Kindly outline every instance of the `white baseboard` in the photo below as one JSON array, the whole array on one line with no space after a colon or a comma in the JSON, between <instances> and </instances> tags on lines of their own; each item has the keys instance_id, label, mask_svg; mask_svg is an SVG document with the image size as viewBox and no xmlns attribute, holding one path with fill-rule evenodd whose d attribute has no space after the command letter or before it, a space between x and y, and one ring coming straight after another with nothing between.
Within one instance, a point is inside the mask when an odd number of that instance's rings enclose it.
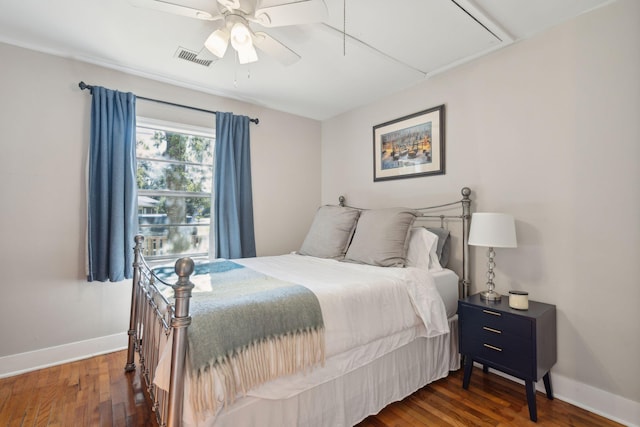
<instances>
[{"instance_id":1,"label":"white baseboard","mask_svg":"<svg viewBox=\"0 0 640 427\"><path fill-rule=\"evenodd\" d=\"M552 372L551 381L554 398L561 400L617 422L629 427L640 427L638 423L640 419L640 403L588 385ZM524 381L503 373L494 369L490 369L490 372L501 376L524 385ZM544 393L545 391L543 382L536 382L536 389ZM482 365L475 363L480 369Z\"/></svg>"},{"instance_id":2,"label":"white baseboard","mask_svg":"<svg viewBox=\"0 0 640 427\"><path fill-rule=\"evenodd\" d=\"M127 347L128 337L127 333L121 333L88 340L12 355L0 357L0 378L12 376L27 372L87 358L124 349Z\"/></svg>"},{"instance_id":3,"label":"white baseboard","mask_svg":"<svg viewBox=\"0 0 640 427\"><path fill-rule=\"evenodd\" d=\"M557 374L552 374L552 386L555 394L559 399L585 409L630 427L639 427L640 419L640 402L635 402L631 400L577 381Z\"/></svg>"}]
</instances>

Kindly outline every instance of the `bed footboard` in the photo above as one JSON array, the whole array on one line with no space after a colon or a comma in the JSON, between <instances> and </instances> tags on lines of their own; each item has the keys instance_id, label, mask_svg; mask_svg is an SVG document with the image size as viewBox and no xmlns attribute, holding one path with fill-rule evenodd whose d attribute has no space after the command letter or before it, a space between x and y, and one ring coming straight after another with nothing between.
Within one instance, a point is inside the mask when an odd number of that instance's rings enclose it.
<instances>
[{"instance_id":1,"label":"bed footboard","mask_svg":"<svg viewBox=\"0 0 640 427\"><path fill-rule=\"evenodd\" d=\"M182 258L176 261L175 268L178 280L175 284L166 283L157 277L145 261L142 254L144 237L138 234L135 239L131 309L130 313L129 340L125 372L135 371L135 352L139 354L140 371L145 381L147 389L159 426L177 427L181 425L187 336L187 328L191 323L189 312L189 304L192 290L194 286L189 279L194 270L194 262L189 258ZM162 351L167 345L171 346L171 366L169 391L158 388L153 382ZM169 302L156 286L159 282L170 287L174 290L174 303Z\"/></svg>"}]
</instances>

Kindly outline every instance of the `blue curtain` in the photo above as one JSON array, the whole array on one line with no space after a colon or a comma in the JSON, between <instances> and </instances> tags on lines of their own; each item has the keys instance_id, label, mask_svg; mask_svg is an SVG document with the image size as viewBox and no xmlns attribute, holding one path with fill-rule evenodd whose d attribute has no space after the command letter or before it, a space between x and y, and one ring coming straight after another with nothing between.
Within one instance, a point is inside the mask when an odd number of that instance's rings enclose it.
<instances>
[{"instance_id":1,"label":"blue curtain","mask_svg":"<svg viewBox=\"0 0 640 427\"><path fill-rule=\"evenodd\" d=\"M235 116L230 113L217 112L216 117L216 129L214 179L214 221L215 257L228 259L252 257L256 256L254 230L250 154L249 118L245 116Z\"/></svg>"},{"instance_id":2,"label":"blue curtain","mask_svg":"<svg viewBox=\"0 0 640 427\"><path fill-rule=\"evenodd\" d=\"M89 153L88 202L88 281L119 281L132 277L132 271L134 236L137 230L137 198L135 142L136 123L135 106L136 96L131 93L124 93L95 86L92 88L91 137Z\"/></svg>"}]
</instances>

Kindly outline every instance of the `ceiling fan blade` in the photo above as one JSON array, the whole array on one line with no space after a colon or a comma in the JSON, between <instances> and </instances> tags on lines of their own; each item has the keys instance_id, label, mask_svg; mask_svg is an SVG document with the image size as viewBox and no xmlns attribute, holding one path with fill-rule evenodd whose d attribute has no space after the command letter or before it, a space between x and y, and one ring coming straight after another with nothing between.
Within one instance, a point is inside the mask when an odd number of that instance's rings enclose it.
<instances>
[{"instance_id":1,"label":"ceiling fan blade","mask_svg":"<svg viewBox=\"0 0 640 427\"><path fill-rule=\"evenodd\" d=\"M256 32L253 37L253 42L255 46L267 54L273 57L285 66L291 65L298 61L301 57L292 50L274 38L263 32Z\"/></svg>"},{"instance_id":2,"label":"ceiling fan blade","mask_svg":"<svg viewBox=\"0 0 640 427\"><path fill-rule=\"evenodd\" d=\"M327 7L324 0L304 0L302 1L294 1L289 3L261 8L257 8L254 15L257 22L266 27L274 27L303 24L321 22L327 19L328 15Z\"/></svg>"},{"instance_id":3,"label":"ceiling fan blade","mask_svg":"<svg viewBox=\"0 0 640 427\"><path fill-rule=\"evenodd\" d=\"M129 3L136 7L152 9L164 12L197 19L213 21L214 20L222 19L222 15L220 15L217 9L209 11L204 8L196 8L177 3L160 0L129 0Z\"/></svg>"}]
</instances>

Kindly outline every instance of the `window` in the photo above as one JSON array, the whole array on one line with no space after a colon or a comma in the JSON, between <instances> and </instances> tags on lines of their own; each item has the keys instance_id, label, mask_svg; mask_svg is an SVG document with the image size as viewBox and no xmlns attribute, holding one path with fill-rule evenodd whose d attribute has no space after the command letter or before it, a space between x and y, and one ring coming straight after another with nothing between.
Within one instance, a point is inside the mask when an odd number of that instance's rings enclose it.
<instances>
[{"instance_id":1,"label":"window","mask_svg":"<svg viewBox=\"0 0 640 427\"><path fill-rule=\"evenodd\" d=\"M198 256L208 254L211 211L211 201L213 170L213 149L215 136L212 129L196 128L138 118L136 142L139 232L145 237L144 254L146 259L174 258L178 255Z\"/></svg>"}]
</instances>

